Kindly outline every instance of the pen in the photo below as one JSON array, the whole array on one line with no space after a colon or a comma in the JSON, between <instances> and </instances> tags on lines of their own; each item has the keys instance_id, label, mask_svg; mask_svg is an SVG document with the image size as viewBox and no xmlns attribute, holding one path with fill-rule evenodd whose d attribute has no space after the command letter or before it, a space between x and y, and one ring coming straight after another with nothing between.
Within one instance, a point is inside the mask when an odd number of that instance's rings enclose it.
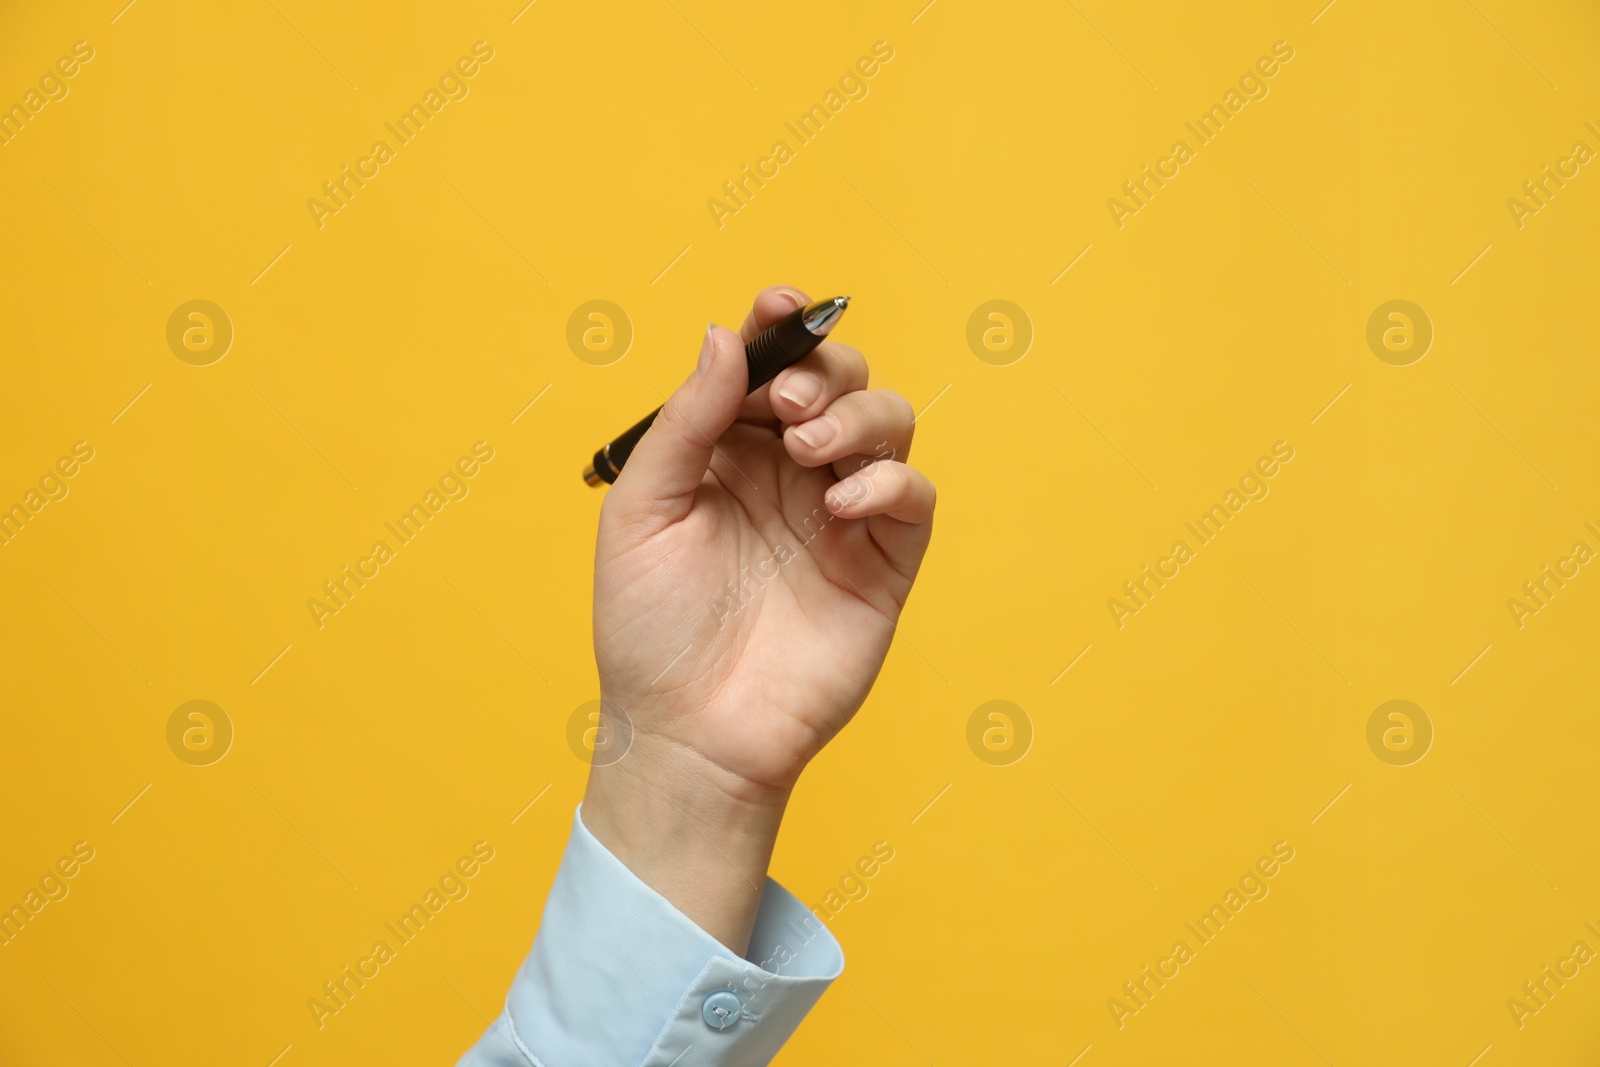
<instances>
[{"instance_id":1,"label":"pen","mask_svg":"<svg viewBox=\"0 0 1600 1067\"><path fill-rule=\"evenodd\" d=\"M820 301L790 313L770 326L745 346L749 378L748 392L753 392L773 379L784 369L798 361L820 344L842 315L851 297L843 296ZM596 452L592 462L583 472L584 481L591 486L614 483L634 448L661 411L659 407L631 428Z\"/></svg>"}]
</instances>

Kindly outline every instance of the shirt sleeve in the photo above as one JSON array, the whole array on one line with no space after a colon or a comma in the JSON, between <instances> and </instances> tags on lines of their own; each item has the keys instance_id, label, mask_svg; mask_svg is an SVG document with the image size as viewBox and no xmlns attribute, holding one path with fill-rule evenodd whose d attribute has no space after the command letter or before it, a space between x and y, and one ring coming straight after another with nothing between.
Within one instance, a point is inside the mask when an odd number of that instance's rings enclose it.
<instances>
[{"instance_id":1,"label":"shirt sleeve","mask_svg":"<svg viewBox=\"0 0 1600 1067\"><path fill-rule=\"evenodd\" d=\"M741 958L700 928L636 876L586 829L580 806L531 951L513 980L504 1011L457 1067L743 1067L768 1063L843 968L843 952L829 930L808 908L774 881L767 878L746 957Z\"/></svg>"}]
</instances>

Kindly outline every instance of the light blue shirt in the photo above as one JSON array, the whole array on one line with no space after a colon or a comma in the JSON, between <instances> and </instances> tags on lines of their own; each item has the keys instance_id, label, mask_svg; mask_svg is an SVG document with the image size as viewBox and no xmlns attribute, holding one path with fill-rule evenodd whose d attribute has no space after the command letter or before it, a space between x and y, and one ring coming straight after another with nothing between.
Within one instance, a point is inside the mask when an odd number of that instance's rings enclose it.
<instances>
[{"instance_id":1,"label":"light blue shirt","mask_svg":"<svg viewBox=\"0 0 1600 1067\"><path fill-rule=\"evenodd\" d=\"M596 839L582 822L580 806L531 951L515 976L502 1014L456 1067L743 1067L768 1063L843 968L842 949L826 927L801 901L767 878L746 957L741 958L697 926L641 880Z\"/></svg>"}]
</instances>

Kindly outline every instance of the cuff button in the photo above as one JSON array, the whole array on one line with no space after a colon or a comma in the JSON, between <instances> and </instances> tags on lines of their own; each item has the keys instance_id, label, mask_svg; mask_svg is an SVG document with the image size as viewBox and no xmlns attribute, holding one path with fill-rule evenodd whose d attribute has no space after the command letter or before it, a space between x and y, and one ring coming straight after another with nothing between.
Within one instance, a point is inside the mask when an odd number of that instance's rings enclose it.
<instances>
[{"instance_id":1,"label":"cuff button","mask_svg":"<svg viewBox=\"0 0 1600 1067\"><path fill-rule=\"evenodd\" d=\"M702 1006L702 1017L707 1025L716 1030L724 1030L734 1025L739 1019L742 1009L741 1001L732 990L722 989L713 992L706 997Z\"/></svg>"}]
</instances>

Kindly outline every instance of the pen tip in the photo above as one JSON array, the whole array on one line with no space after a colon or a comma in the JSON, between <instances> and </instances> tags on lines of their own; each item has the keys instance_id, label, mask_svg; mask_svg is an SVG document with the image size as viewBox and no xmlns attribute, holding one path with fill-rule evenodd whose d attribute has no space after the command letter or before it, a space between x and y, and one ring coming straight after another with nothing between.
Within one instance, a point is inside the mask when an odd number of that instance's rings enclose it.
<instances>
[{"instance_id":1,"label":"pen tip","mask_svg":"<svg viewBox=\"0 0 1600 1067\"><path fill-rule=\"evenodd\" d=\"M841 306L847 306L851 299L851 295L847 295L837 298Z\"/></svg>"}]
</instances>

